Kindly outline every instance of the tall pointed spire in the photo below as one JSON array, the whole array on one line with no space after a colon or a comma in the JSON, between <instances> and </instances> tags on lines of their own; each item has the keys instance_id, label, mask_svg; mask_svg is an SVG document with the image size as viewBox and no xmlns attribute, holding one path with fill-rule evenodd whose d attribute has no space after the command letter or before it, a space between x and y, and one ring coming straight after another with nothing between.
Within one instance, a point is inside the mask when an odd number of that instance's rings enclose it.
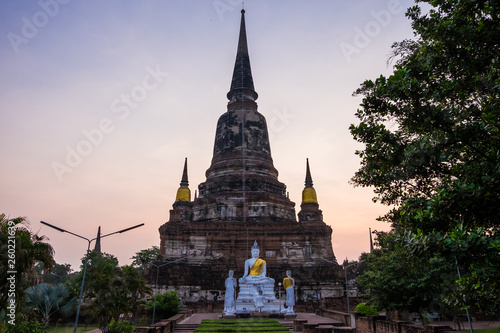
<instances>
[{"instance_id":1,"label":"tall pointed spire","mask_svg":"<svg viewBox=\"0 0 500 333\"><path fill-rule=\"evenodd\" d=\"M246 34L244 8L241 11L241 19L239 39L236 58L230 90L227 95L230 102L239 101L248 101L246 100L255 101L258 97L258 95L254 88L253 80L251 71Z\"/></svg>"},{"instance_id":2,"label":"tall pointed spire","mask_svg":"<svg viewBox=\"0 0 500 333\"><path fill-rule=\"evenodd\" d=\"M305 187L313 187L313 183L310 171L309 163L307 157L306 162L306 174L305 183Z\"/></svg>"},{"instance_id":3,"label":"tall pointed spire","mask_svg":"<svg viewBox=\"0 0 500 333\"><path fill-rule=\"evenodd\" d=\"M187 171L187 158L185 158L185 160L182 178L181 180L179 189L177 191L176 198L176 202L179 201L185 201L190 202L190 192Z\"/></svg>"},{"instance_id":4,"label":"tall pointed spire","mask_svg":"<svg viewBox=\"0 0 500 333\"><path fill-rule=\"evenodd\" d=\"M313 183L310 171L309 163L307 157L306 162L306 170L305 187L302 193L302 203L318 203L317 199L316 192L313 186Z\"/></svg>"},{"instance_id":5,"label":"tall pointed spire","mask_svg":"<svg viewBox=\"0 0 500 333\"><path fill-rule=\"evenodd\" d=\"M372 235L371 228L369 228L370 242L370 253L374 252L373 251L373 246Z\"/></svg>"},{"instance_id":6,"label":"tall pointed spire","mask_svg":"<svg viewBox=\"0 0 500 333\"><path fill-rule=\"evenodd\" d=\"M100 254L101 252L101 228L99 225L94 249L95 252Z\"/></svg>"},{"instance_id":7,"label":"tall pointed spire","mask_svg":"<svg viewBox=\"0 0 500 333\"><path fill-rule=\"evenodd\" d=\"M183 186L187 187L189 185L187 171L187 158L185 158L184 169L183 168L183 173L180 185Z\"/></svg>"}]
</instances>

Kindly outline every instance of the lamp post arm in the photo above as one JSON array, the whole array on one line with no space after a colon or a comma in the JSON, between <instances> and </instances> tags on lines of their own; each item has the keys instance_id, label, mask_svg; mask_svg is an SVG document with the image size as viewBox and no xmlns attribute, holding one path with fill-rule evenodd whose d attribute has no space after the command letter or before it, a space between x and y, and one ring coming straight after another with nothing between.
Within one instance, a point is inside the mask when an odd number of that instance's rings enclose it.
<instances>
[{"instance_id":1,"label":"lamp post arm","mask_svg":"<svg viewBox=\"0 0 500 333\"><path fill-rule=\"evenodd\" d=\"M170 264L184 260L185 260L185 258L182 258L169 262L163 264L158 266L159 267L160 267Z\"/></svg>"},{"instance_id":2,"label":"lamp post arm","mask_svg":"<svg viewBox=\"0 0 500 333\"><path fill-rule=\"evenodd\" d=\"M43 221L40 221L40 223L57 230L64 233L68 233L85 240L87 241L91 241L87 238L82 236L66 230L53 225Z\"/></svg>"},{"instance_id":3,"label":"lamp post arm","mask_svg":"<svg viewBox=\"0 0 500 333\"><path fill-rule=\"evenodd\" d=\"M100 236L100 238L103 238L114 234L121 233L134 229L140 227L144 225L144 223L142 223L137 225L118 231L114 232Z\"/></svg>"}]
</instances>

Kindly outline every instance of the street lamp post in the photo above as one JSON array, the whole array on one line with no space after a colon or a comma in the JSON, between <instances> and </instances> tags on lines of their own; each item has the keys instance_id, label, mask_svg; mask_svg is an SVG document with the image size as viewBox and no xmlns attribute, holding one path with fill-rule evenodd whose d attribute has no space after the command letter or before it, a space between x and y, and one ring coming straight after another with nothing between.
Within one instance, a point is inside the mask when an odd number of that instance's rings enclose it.
<instances>
[{"instance_id":1,"label":"street lamp post","mask_svg":"<svg viewBox=\"0 0 500 333\"><path fill-rule=\"evenodd\" d=\"M356 265L364 261L365 260L361 260L358 262L356 262L349 265L344 265L345 279L346 286L347 304L347 313L350 313L349 302L349 291L347 277L347 268L351 266Z\"/></svg>"},{"instance_id":2,"label":"street lamp post","mask_svg":"<svg viewBox=\"0 0 500 333\"><path fill-rule=\"evenodd\" d=\"M75 320L74 333L76 333L78 322L83 292L86 272L89 252L90 252L90 248L91 242L97 239L97 237L95 238L89 239L72 232L63 229L55 226L41 220L40 223L57 230L64 233L65 232L85 240L88 242L88 246L86 254L83 274L78 304L76 318ZM100 236L100 239L114 234L121 233L131 230L144 225L143 223L125 229L104 235Z\"/></svg>"},{"instance_id":3,"label":"street lamp post","mask_svg":"<svg viewBox=\"0 0 500 333\"><path fill-rule=\"evenodd\" d=\"M468 311L467 306L465 309L467 318L468 320L469 328L471 333L473 333L473 329L470 316ZM461 276L459 267L457 258L455 256L455 262L459 279L461 279ZM463 297L464 303L466 302L466 298L464 294Z\"/></svg>"},{"instance_id":4,"label":"street lamp post","mask_svg":"<svg viewBox=\"0 0 500 333\"><path fill-rule=\"evenodd\" d=\"M364 260L360 260L360 261L353 263L349 265L344 265L345 279L346 288L347 302L347 313L350 313L349 302L349 294L347 276L347 271L346 269L351 266L364 262ZM337 264L337 263L324 258L320 258L325 261L333 264Z\"/></svg>"},{"instance_id":5,"label":"street lamp post","mask_svg":"<svg viewBox=\"0 0 500 333\"><path fill-rule=\"evenodd\" d=\"M149 262L147 263L149 264L156 267L157 269L155 285L154 302L153 311L152 324L154 324L155 314L156 299L156 295L158 290L158 285L159 269L162 267L185 259L186 258L182 258L169 262L159 265Z\"/></svg>"},{"instance_id":6,"label":"street lamp post","mask_svg":"<svg viewBox=\"0 0 500 333\"><path fill-rule=\"evenodd\" d=\"M282 304L281 297L281 286L282 286L281 282L278 283L279 289L279 313L281 313L281 302Z\"/></svg>"}]
</instances>

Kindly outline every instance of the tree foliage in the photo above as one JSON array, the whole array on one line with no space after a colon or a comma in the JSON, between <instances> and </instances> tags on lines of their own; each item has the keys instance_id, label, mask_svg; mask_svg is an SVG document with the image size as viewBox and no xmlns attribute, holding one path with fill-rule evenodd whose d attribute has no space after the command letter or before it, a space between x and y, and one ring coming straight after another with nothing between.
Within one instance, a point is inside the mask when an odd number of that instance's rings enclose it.
<instances>
[{"instance_id":1,"label":"tree foliage","mask_svg":"<svg viewBox=\"0 0 500 333\"><path fill-rule=\"evenodd\" d=\"M458 299L457 294L458 287L455 282L457 278L455 266L442 256L437 253L430 253L420 256L414 256L408 248L399 245L394 233L377 232L377 238L378 248L365 258L367 265L366 269L359 279L359 283L370 297L370 304L379 309L414 312L422 314L428 313L441 312L448 310L457 310Z\"/></svg>"},{"instance_id":2,"label":"tree foliage","mask_svg":"<svg viewBox=\"0 0 500 333\"><path fill-rule=\"evenodd\" d=\"M63 283L67 281L71 278L73 271L70 264L61 264L55 263L54 267L49 271L44 267L43 263L38 263L37 266L40 266L43 274L43 282L53 284Z\"/></svg>"},{"instance_id":3,"label":"tree foliage","mask_svg":"<svg viewBox=\"0 0 500 333\"><path fill-rule=\"evenodd\" d=\"M144 278L140 275L138 271L131 266L127 266L119 267L117 258L107 253L98 253L93 251L89 254L89 258L85 281L85 301L88 306L88 310L92 316L97 320L102 331L106 332L112 320L118 321L121 314L127 315L130 314L135 315L145 308L145 297L151 293L151 289L146 286Z\"/></svg>"},{"instance_id":4,"label":"tree foliage","mask_svg":"<svg viewBox=\"0 0 500 333\"><path fill-rule=\"evenodd\" d=\"M18 310L22 309L25 297L24 290L29 286L29 282L34 270L34 266L37 261L43 262L46 267L50 268L54 265L54 261L53 257L54 251L51 245L46 242L46 237L32 232L25 217L19 217L10 219L4 214L0 214L0 286L0 320L3 320L7 303L11 293L9 289L10 282L6 279L15 276L16 286L15 291L16 305Z\"/></svg>"},{"instance_id":5,"label":"tree foliage","mask_svg":"<svg viewBox=\"0 0 500 333\"><path fill-rule=\"evenodd\" d=\"M47 333L49 330L34 318L31 318L26 315L22 313L16 314L16 325L7 325L5 332L8 333Z\"/></svg>"},{"instance_id":6,"label":"tree foliage","mask_svg":"<svg viewBox=\"0 0 500 333\"><path fill-rule=\"evenodd\" d=\"M163 293L156 295L155 319L158 321L162 319L166 319L176 314L180 311L180 302L177 291L167 291ZM155 300L153 298L147 302L147 307L149 312L152 313L154 308Z\"/></svg>"},{"instance_id":7,"label":"tree foliage","mask_svg":"<svg viewBox=\"0 0 500 333\"><path fill-rule=\"evenodd\" d=\"M404 247L410 257L418 256L458 264L463 275L459 282L460 292L466 295L467 300L486 312L499 313L500 301L496 295L500 294L500 234L500 128L500 3L493 1L461 1L427 0L432 8L425 16L417 5L407 11L416 37L393 45L394 72L389 76L365 81L355 94L364 96L361 107L356 114L360 122L349 127L353 137L366 146L355 153L361 157L361 167L352 179L353 184L360 186L373 186L377 196L374 200L393 207L381 220L391 223L395 231L394 241ZM396 254L386 251L386 259Z\"/></svg>"},{"instance_id":8,"label":"tree foliage","mask_svg":"<svg viewBox=\"0 0 500 333\"><path fill-rule=\"evenodd\" d=\"M133 257L132 266L139 270L140 273L144 275L147 270L148 266L148 263L152 263L156 262L160 253L159 252L159 247L157 246L151 246L153 247L149 248L136 252L136 255Z\"/></svg>"},{"instance_id":9,"label":"tree foliage","mask_svg":"<svg viewBox=\"0 0 500 333\"><path fill-rule=\"evenodd\" d=\"M51 316L55 314L67 315L74 311L76 308L77 303L76 298L72 297L67 287L62 284L52 285L44 283L31 287L27 289L27 300L26 305L29 309L33 309L37 313L41 315L44 326L47 327Z\"/></svg>"}]
</instances>

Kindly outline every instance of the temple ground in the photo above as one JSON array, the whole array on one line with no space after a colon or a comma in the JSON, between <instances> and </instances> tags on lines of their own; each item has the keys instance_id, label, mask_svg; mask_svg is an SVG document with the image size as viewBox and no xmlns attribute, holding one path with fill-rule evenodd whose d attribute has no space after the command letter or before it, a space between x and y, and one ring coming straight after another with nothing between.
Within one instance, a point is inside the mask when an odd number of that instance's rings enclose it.
<instances>
[{"instance_id":1,"label":"temple ground","mask_svg":"<svg viewBox=\"0 0 500 333\"><path fill-rule=\"evenodd\" d=\"M478 333L500 333L500 321L476 321L472 323L474 331L478 330ZM207 319L216 320L222 314L218 313L195 313L189 317L177 323L180 324L200 324L202 320ZM329 318L318 316L312 313L297 313L296 319L303 319L312 324L331 323L336 321ZM455 329L457 329L456 323L451 321L435 321L434 324L445 325L449 326ZM456 332L465 333L469 333L468 322L462 322L462 330ZM86 333L100 333L100 330L96 329ZM292 321L286 321L282 319L277 319L281 323L289 323Z\"/></svg>"},{"instance_id":2,"label":"temple ground","mask_svg":"<svg viewBox=\"0 0 500 333\"><path fill-rule=\"evenodd\" d=\"M216 320L222 314L218 313L196 313L191 316L179 322L179 324L200 324L202 320L207 319ZM340 322L333 319L323 317L310 313L297 313L297 317L294 319L305 319L309 323L318 324L325 323ZM282 319L278 319L278 322L283 323L290 322L294 321L286 321Z\"/></svg>"}]
</instances>

